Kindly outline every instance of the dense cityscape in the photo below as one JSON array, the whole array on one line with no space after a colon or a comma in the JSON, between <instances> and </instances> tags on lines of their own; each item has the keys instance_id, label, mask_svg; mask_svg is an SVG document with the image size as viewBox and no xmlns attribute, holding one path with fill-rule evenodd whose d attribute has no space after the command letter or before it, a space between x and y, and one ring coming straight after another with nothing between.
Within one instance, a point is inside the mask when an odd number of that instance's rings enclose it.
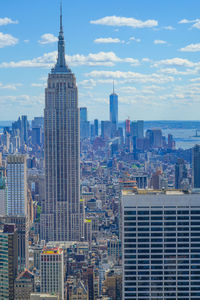
<instances>
[{"instance_id":1,"label":"dense cityscape","mask_svg":"<svg viewBox=\"0 0 200 300\"><path fill-rule=\"evenodd\" d=\"M49 72L45 92L45 103L44 116L37 116L29 121L27 115L20 115L16 121L1 126L0 137L0 299L35 300L39 299L48 300L145 300L185 300L200 299L200 161L199 124L192 126L194 142L191 148L177 146L177 140L170 131L170 122L149 122L128 118L123 121L119 120L119 100L115 80L111 86L111 94L106 96L109 100L106 108L109 112L109 120L100 119L88 120L88 107L79 107L76 76L65 62L65 44L62 20L62 7L61 5L58 43L57 62ZM173 128L184 123L174 121Z\"/></svg>"}]
</instances>

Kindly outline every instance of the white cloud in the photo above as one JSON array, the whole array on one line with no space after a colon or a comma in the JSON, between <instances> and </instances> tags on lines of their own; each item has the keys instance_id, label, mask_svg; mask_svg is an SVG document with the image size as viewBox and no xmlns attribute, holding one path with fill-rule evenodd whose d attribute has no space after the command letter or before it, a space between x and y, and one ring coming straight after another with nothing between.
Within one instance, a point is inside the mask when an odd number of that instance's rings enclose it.
<instances>
[{"instance_id":1,"label":"white cloud","mask_svg":"<svg viewBox=\"0 0 200 300\"><path fill-rule=\"evenodd\" d=\"M89 80L84 80L78 83L78 85L83 87L87 89L94 89L92 88L96 86L96 81L93 79L87 79Z\"/></svg>"},{"instance_id":2,"label":"white cloud","mask_svg":"<svg viewBox=\"0 0 200 300\"><path fill-rule=\"evenodd\" d=\"M121 58L117 56L114 52L101 52L97 53L91 53L87 55L77 54L70 56L66 55L66 59L67 63L71 66L79 66L83 65L92 66L113 66L117 63L128 63L134 66L135 66L139 65L139 61L137 59L129 58ZM57 51L46 53L42 56L38 57L31 60L24 60L16 62L10 61L12 62L4 62L0 64L0 68L6 68L29 67L45 67L49 68L55 63L57 56Z\"/></svg>"},{"instance_id":3,"label":"white cloud","mask_svg":"<svg viewBox=\"0 0 200 300\"><path fill-rule=\"evenodd\" d=\"M164 26L163 28L166 30L174 30L176 29L172 26Z\"/></svg>"},{"instance_id":4,"label":"white cloud","mask_svg":"<svg viewBox=\"0 0 200 300\"><path fill-rule=\"evenodd\" d=\"M44 105L44 95L36 96L29 95L23 94L22 95L12 96L9 95L5 96L0 96L0 104L5 104L8 106L12 106L13 108L14 104L16 107L22 106L20 107L29 107L33 106Z\"/></svg>"},{"instance_id":5,"label":"white cloud","mask_svg":"<svg viewBox=\"0 0 200 300\"><path fill-rule=\"evenodd\" d=\"M197 64L194 63L186 59L178 58L173 58L171 59L167 59L156 62L156 63L152 66L157 67L161 65L176 66L182 67L180 66L189 67L193 67L197 65Z\"/></svg>"},{"instance_id":6,"label":"white cloud","mask_svg":"<svg viewBox=\"0 0 200 300\"><path fill-rule=\"evenodd\" d=\"M22 85L23 84L18 83L14 84L16 83L12 84L8 84L4 85L4 84L0 82L0 89L1 89L16 90L17 88L18 87Z\"/></svg>"},{"instance_id":7,"label":"white cloud","mask_svg":"<svg viewBox=\"0 0 200 300\"><path fill-rule=\"evenodd\" d=\"M200 43L195 43L197 44L190 44L185 47L180 49L180 51L187 52L199 52L200 50Z\"/></svg>"},{"instance_id":8,"label":"white cloud","mask_svg":"<svg viewBox=\"0 0 200 300\"><path fill-rule=\"evenodd\" d=\"M198 78L193 78L189 80L192 82L200 82L200 77L196 77Z\"/></svg>"},{"instance_id":9,"label":"white cloud","mask_svg":"<svg viewBox=\"0 0 200 300\"><path fill-rule=\"evenodd\" d=\"M170 82L174 81L174 78L172 76L168 76L155 73L151 74L144 74L128 71L129 72L115 71L98 71L96 70L86 74L86 76L93 78L103 78L118 79L122 80L119 82L124 83L133 82L146 83L151 82L159 84L159 83L163 83Z\"/></svg>"},{"instance_id":10,"label":"white cloud","mask_svg":"<svg viewBox=\"0 0 200 300\"><path fill-rule=\"evenodd\" d=\"M32 83L31 86L34 87L45 87L47 85L45 83L41 84L43 83Z\"/></svg>"},{"instance_id":11,"label":"white cloud","mask_svg":"<svg viewBox=\"0 0 200 300\"><path fill-rule=\"evenodd\" d=\"M152 61L148 58L143 58L142 61L145 62L150 62Z\"/></svg>"},{"instance_id":12,"label":"white cloud","mask_svg":"<svg viewBox=\"0 0 200 300\"><path fill-rule=\"evenodd\" d=\"M58 38L52 34L51 33L47 33L42 35L40 40L38 41L39 43L44 45L45 44L53 43L58 41Z\"/></svg>"},{"instance_id":13,"label":"white cloud","mask_svg":"<svg viewBox=\"0 0 200 300\"><path fill-rule=\"evenodd\" d=\"M120 92L121 91L124 93L128 93L126 94L132 93L136 93L137 91L136 87L132 86L124 86L120 88Z\"/></svg>"},{"instance_id":14,"label":"white cloud","mask_svg":"<svg viewBox=\"0 0 200 300\"><path fill-rule=\"evenodd\" d=\"M18 21L17 20L13 20L7 17L3 17L5 18L0 18L0 26L11 24L18 24Z\"/></svg>"},{"instance_id":15,"label":"white cloud","mask_svg":"<svg viewBox=\"0 0 200 300\"><path fill-rule=\"evenodd\" d=\"M183 19L181 20L177 23L182 24L194 23L199 21L199 19L191 20L185 19Z\"/></svg>"},{"instance_id":16,"label":"white cloud","mask_svg":"<svg viewBox=\"0 0 200 300\"><path fill-rule=\"evenodd\" d=\"M199 20L193 24L192 27L195 28L200 29L200 20Z\"/></svg>"},{"instance_id":17,"label":"white cloud","mask_svg":"<svg viewBox=\"0 0 200 300\"><path fill-rule=\"evenodd\" d=\"M159 72L167 74L176 75L192 75L197 74L197 72L196 68L193 69L189 68L191 69L187 69L184 71L180 71L175 68L161 68L159 71Z\"/></svg>"},{"instance_id":18,"label":"white cloud","mask_svg":"<svg viewBox=\"0 0 200 300\"><path fill-rule=\"evenodd\" d=\"M18 39L9 34L5 34L1 32L0 33L0 48L4 48L3 47L16 45L18 43Z\"/></svg>"},{"instance_id":19,"label":"white cloud","mask_svg":"<svg viewBox=\"0 0 200 300\"><path fill-rule=\"evenodd\" d=\"M81 65L85 65L94 66L98 65L111 66L115 65L115 63L120 62L130 63L132 65L139 65L139 61L137 59L129 58L120 58L113 52L100 52L98 53L91 53L86 56L78 54L71 56L66 56L68 61L70 65L74 66Z\"/></svg>"},{"instance_id":20,"label":"white cloud","mask_svg":"<svg viewBox=\"0 0 200 300\"><path fill-rule=\"evenodd\" d=\"M124 43L124 41L122 41L118 38L113 38L110 37L106 38L98 38L93 41L96 43L107 43L105 44L110 43Z\"/></svg>"},{"instance_id":21,"label":"white cloud","mask_svg":"<svg viewBox=\"0 0 200 300\"><path fill-rule=\"evenodd\" d=\"M93 89L98 84L104 84L102 85L108 84L112 86L113 84L113 79L96 79L90 78L92 79L88 79L78 82L78 86L82 86L84 88L89 89ZM118 81L116 79L115 82L115 86L118 85Z\"/></svg>"},{"instance_id":22,"label":"white cloud","mask_svg":"<svg viewBox=\"0 0 200 300\"><path fill-rule=\"evenodd\" d=\"M105 25L110 26L114 26L121 27L123 26L135 28L145 28L154 27L158 25L158 21L149 19L150 20L143 21L133 18L120 17L116 16L107 16L100 19L90 21L91 24Z\"/></svg>"},{"instance_id":23,"label":"white cloud","mask_svg":"<svg viewBox=\"0 0 200 300\"><path fill-rule=\"evenodd\" d=\"M184 19L182 20L181 20L177 23L182 24L189 24L194 23L192 26L192 28L195 28L200 29L200 19L188 20L189 19Z\"/></svg>"},{"instance_id":24,"label":"white cloud","mask_svg":"<svg viewBox=\"0 0 200 300\"><path fill-rule=\"evenodd\" d=\"M133 36L129 38L130 41L141 42L141 39L137 38L136 38Z\"/></svg>"},{"instance_id":25,"label":"white cloud","mask_svg":"<svg viewBox=\"0 0 200 300\"><path fill-rule=\"evenodd\" d=\"M55 52L45 53L43 56L35 58L31 60L24 60L16 62L13 61L9 62L4 62L0 64L0 68L10 68L27 67L51 67L53 63L55 63L57 55L57 51L53 51Z\"/></svg>"},{"instance_id":26,"label":"white cloud","mask_svg":"<svg viewBox=\"0 0 200 300\"><path fill-rule=\"evenodd\" d=\"M154 44L167 44L167 42L163 40L154 40Z\"/></svg>"}]
</instances>

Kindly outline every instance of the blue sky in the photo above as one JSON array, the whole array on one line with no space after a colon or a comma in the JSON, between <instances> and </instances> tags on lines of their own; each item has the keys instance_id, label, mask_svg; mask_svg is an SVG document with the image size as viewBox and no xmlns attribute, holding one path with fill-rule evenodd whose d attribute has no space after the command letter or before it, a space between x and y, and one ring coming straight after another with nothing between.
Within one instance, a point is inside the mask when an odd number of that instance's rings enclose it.
<instances>
[{"instance_id":1,"label":"blue sky","mask_svg":"<svg viewBox=\"0 0 200 300\"><path fill-rule=\"evenodd\" d=\"M122 120L128 117L132 120L140 119L149 120L199 120L200 113L200 0L169 0L165 1L155 0L100 0L75 0L71 1L63 0L63 20L66 48L66 61L76 76L79 90L79 106L87 106L90 121L96 118L107 120L109 116L108 101L112 88L112 81L115 80L115 89L119 96L119 119ZM44 90L48 74L56 59L57 43L57 37L59 29L59 0L37 0L33 1L21 0L6 0L0 2L0 120L15 120L20 114L27 114L30 119L36 116L42 116L44 107Z\"/></svg>"}]
</instances>

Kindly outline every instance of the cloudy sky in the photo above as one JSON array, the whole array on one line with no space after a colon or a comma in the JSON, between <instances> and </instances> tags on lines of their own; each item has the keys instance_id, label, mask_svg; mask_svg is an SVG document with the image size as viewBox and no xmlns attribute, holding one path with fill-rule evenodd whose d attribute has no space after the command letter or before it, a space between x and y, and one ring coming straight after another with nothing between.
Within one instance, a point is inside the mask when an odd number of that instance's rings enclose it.
<instances>
[{"instance_id":1,"label":"cloudy sky","mask_svg":"<svg viewBox=\"0 0 200 300\"><path fill-rule=\"evenodd\" d=\"M96 118L108 120L108 101L112 88L112 81L115 80L115 89L119 96L119 119L123 120L129 116L131 120L141 119L148 120L200 120L200 0L169 0L165 1L155 0L75 0L71 1L63 0L63 21L66 45L66 61L76 76L79 90L79 106L87 106L90 121ZM44 90L48 74L56 59L57 53L57 37L59 29L59 0L8 0L0 2L0 120L15 120L20 114L27 114L30 120L35 116L43 116L44 100Z\"/></svg>"}]
</instances>

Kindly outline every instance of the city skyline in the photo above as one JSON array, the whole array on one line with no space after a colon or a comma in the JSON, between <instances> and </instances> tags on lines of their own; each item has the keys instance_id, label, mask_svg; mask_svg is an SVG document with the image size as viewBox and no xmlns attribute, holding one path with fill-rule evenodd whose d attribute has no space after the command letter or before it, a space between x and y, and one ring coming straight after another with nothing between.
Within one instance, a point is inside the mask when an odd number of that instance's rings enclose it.
<instances>
[{"instance_id":1,"label":"city skyline","mask_svg":"<svg viewBox=\"0 0 200 300\"><path fill-rule=\"evenodd\" d=\"M127 119L128 115L132 119L156 120L160 119L171 120L197 120L200 106L199 95L200 91L199 86L199 53L200 49L199 38L200 21L198 13L200 5L197 1L168 1L168 3L159 3L155 0L150 2L146 0L133 2L128 0L124 2L114 1L95 3L87 0L82 3L77 0L68 7L67 1L63 1L64 18L63 23L65 31L67 55L66 60L76 75L79 89L79 105L88 107L89 120L98 119L103 115L109 120L109 96L112 91L112 83L114 78L116 92L119 96L119 120ZM1 4L0 29L0 51L1 55L0 66L0 109L2 113L1 120L15 120L19 114L28 114L29 119L43 115L44 103L44 89L46 85L46 74L48 69L53 66L56 60L56 48L58 20L55 16L59 8L59 1L36 1L30 4L24 0L17 3L9 0ZM78 12L84 10L84 15ZM45 21L43 17L45 13Z\"/></svg>"}]
</instances>

